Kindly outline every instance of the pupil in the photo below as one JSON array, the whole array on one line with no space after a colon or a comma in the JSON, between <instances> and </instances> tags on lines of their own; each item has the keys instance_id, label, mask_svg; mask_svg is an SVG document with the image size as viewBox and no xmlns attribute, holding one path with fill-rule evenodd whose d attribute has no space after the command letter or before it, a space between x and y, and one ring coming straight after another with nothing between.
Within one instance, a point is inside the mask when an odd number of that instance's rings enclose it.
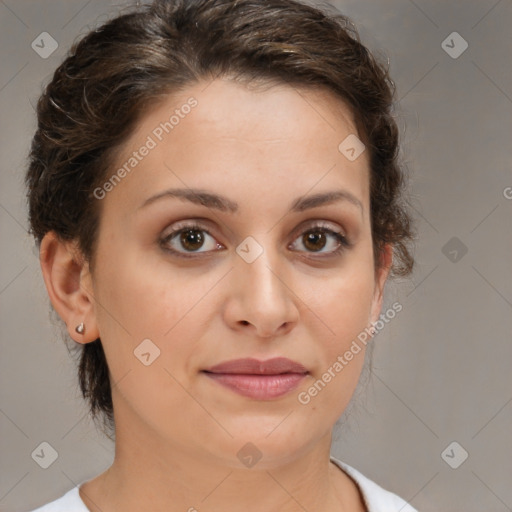
<instances>
[{"instance_id":1,"label":"pupil","mask_svg":"<svg viewBox=\"0 0 512 512\"><path fill-rule=\"evenodd\" d=\"M325 245L325 234L320 232L316 232L316 234L312 233L306 234L304 244L306 248L314 250L318 250L322 249ZM324 242L321 246L322 247L315 246L315 245L320 239ZM310 247L312 241L314 247Z\"/></svg>"},{"instance_id":2,"label":"pupil","mask_svg":"<svg viewBox=\"0 0 512 512\"><path fill-rule=\"evenodd\" d=\"M184 247L191 250L196 250L200 248L204 241L201 231L197 230L187 230L181 234L181 242Z\"/></svg>"}]
</instances>

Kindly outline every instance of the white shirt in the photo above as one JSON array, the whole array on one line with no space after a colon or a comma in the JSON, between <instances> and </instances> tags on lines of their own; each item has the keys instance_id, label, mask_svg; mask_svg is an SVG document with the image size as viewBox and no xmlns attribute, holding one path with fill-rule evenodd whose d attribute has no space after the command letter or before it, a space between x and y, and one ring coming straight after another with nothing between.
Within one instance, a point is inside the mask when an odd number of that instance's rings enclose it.
<instances>
[{"instance_id":1,"label":"white shirt","mask_svg":"<svg viewBox=\"0 0 512 512\"><path fill-rule=\"evenodd\" d=\"M356 482L360 490L367 508L368 512L419 512L398 496L384 489L377 484L349 465L331 457L331 461L337 465ZM83 484L80 484L73 488L56 500L36 509L30 512L90 512L80 497L79 492L79 487Z\"/></svg>"}]
</instances>

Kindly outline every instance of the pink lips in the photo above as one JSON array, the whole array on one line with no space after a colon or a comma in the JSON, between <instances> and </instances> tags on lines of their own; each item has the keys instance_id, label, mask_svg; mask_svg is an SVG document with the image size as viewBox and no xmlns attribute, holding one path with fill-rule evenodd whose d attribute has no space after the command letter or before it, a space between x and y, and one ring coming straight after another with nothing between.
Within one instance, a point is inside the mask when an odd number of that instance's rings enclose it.
<instances>
[{"instance_id":1,"label":"pink lips","mask_svg":"<svg viewBox=\"0 0 512 512\"><path fill-rule=\"evenodd\" d=\"M203 371L207 376L220 384L229 388L235 392L244 396L261 400L267 400L281 396L296 388L309 372L303 365L286 358L279 357L263 361L249 358L233 360L221 363Z\"/></svg>"}]
</instances>

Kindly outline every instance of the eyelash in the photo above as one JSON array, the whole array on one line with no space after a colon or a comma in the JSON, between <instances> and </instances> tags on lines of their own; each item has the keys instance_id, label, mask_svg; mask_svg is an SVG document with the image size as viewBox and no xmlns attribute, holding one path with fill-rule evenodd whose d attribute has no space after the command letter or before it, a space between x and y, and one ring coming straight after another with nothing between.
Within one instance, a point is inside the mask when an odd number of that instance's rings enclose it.
<instances>
[{"instance_id":1,"label":"eyelash","mask_svg":"<svg viewBox=\"0 0 512 512\"><path fill-rule=\"evenodd\" d=\"M167 252L182 258L196 258L205 257L200 254L207 254L214 251L193 252L183 253L170 248L166 244L175 237L183 232L190 231L200 231L206 233L214 239L213 235L209 231L209 230L199 224L191 222L183 225L163 237L158 241L163 250ZM334 250L328 253L327 256L317 256L316 258L318 259L340 255L344 251L352 246L351 242L342 234L329 228L325 225L319 222L310 226L299 234L299 236L309 232L324 233L332 235L339 242L339 246ZM315 254L313 251L311 254Z\"/></svg>"}]
</instances>

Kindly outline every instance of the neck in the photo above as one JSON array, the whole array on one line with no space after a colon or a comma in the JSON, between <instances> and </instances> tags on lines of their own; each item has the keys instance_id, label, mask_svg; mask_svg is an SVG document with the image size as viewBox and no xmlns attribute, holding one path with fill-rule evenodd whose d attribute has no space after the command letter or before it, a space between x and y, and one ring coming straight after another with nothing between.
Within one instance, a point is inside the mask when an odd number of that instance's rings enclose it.
<instances>
[{"instance_id":1,"label":"neck","mask_svg":"<svg viewBox=\"0 0 512 512\"><path fill-rule=\"evenodd\" d=\"M230 459L193 451L153 435L129 422L120 422L131 427L116 431L116 445L114 462L110 468L95 479L82 485L79 494L91 512L107 512L121 510L125 512L148 510L155 512L195 512L203 510L229 512L244 510L248 512L303 512L307 510L339 511L359 510L360 500L356 486L342 470L330 462L331 431L314 445L307 448L284 461L282 459L264 463L263 459L250 468L241 468Z\"/></svg>"}]
</instances>

